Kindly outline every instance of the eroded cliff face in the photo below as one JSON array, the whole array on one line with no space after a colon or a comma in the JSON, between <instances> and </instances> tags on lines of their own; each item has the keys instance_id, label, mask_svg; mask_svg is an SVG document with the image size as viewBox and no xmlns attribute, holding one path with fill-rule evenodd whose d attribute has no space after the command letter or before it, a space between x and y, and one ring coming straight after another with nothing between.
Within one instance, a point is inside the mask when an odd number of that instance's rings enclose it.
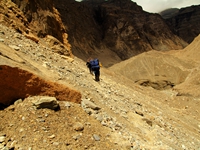
<instances>
[{"instance_id":1,"label":"eroded cliff face","mask_svg":"<svg viewBox=\"0 0 200 150\"><path fill-rule=\"evenodd\" d=\"M29 38L37 42L39 42L39 38L48 38L48 35L55 37L60 42L54 41L54 45L61 45L56 49L54 48L55 51L65 55L72 56L71 50L71 46L68 41L68 36L66 32L65 28L61 20L59 13L54 7L52 0L41 0L43 1L37 0L32 1L30 0L2 0L0 3L0 21L3 25L4 24L13 28L19 32L25 35Z\"/></svg>"},{"instance_id":2,"label":"eroded cliff face","mask_svg":"<svg viewBox=\"0 0 200 150\"><path fill-rule=\"evenodd\" d=\"M60 21L58 12L54 9L53 5L52 0L44 0L42 1L38 0L30 1L12 0L18 7L23 13L27 20L31 29L40 37L45 37L47 34L52 35L58 39L58 40L63 41L62 34L62 32L57 32L63 30L64 30L64 28L62 22Z\"/></svg>"},{"instance_id":3,"label":"eroded cliff face","mask_svg":"<svg viewBox=\"0 0 200 150\"><path fill-rule=\"evenodd\" d=\"M67 27L67 31L69 35L69 40L72 45L73 53L77 56L85 59L90 56L96 56L101 57L102 61L105 56L101 53L106 53L104 50L106 49L107 53L110 51L112 57L120 58L118 60L124 60L141 53L147 51L154 49L157 50L162 50L181 49L187 45L185 42L175 35L172 32L166 24L164 20L157 14L153 14L144 12L140 6L130 0L110 0L106 1L102 0L97 1L87 0L80 3L71 1L67 1L63 2L59 0L55 2L57 10L61 13L61 17L64 23Z\"/></svg>"},{"instance_id":4,"label":"eroded cliff face","mask_svg":"<svg viewBox=\"0 0 200 150\"><path fill-rule=\"evenodd\" d=\"M171 17L172 18L167 19L167 21L169 25L174 31L175 35L176 34L184 40L189 43L191 43L194 39L196 37L200 34L200 5L196 6L193 6L180 9L176 14Z\"/></svg>"},{"instance_id":5,"label":"eroded cliff face","mask_svg":"<svg viewBox=\"0 0 200 150\"><path fill-rule=\"evenodd\" d=\"M24 99L30 96L33 96L38 95L36 96L42 95L46 96L46 95L55 97L59 100L66 101L70 101L78 103L82 102L81 101L81 94L77 91L71 89L63 85L49 81L45 81L45 80L30 72L21 69L16 67L12 67L0 64L0 89L2 93L0 97L0 104L5 104L3 105L8 106L14 102L18 99Z\"/></svg>"}]
</instances>

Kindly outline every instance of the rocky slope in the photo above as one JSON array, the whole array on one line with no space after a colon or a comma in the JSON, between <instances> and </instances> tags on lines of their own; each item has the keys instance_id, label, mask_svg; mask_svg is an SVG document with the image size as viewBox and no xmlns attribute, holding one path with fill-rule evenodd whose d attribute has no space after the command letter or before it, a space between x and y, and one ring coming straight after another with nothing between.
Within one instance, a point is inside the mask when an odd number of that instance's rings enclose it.
<instances>
[{"instance_id":1,"label":"rocky slope","mask_svg":"<svg viewBox=\"0 0 200 150\"><path fill-rule=\"evenodd\" d=\"M196 5L198 6L194 6L183 8L181 9L172 16L170 18L166 19L169 25L174 32L174 33L180 37L185 41L189 43L191 43L194 39L194 38L200 34L200 25L199 27L200 21L199 17L200 15L200 5Z\"/></svg>"},{"instance_id":2,"label":"rocky slope","mask_svg":"<svg viewBox=\"0 0 200 150\"><path fill-rule=\"evenodd\" d=\"M19 57L13 57L9 56L3 51L1 56L6 60L10 60L12 65L21 64L26 71L38 73L42 79L46 80L50 78L55 82L77 90L81 93L81 105L74 103L59 100L60 110L56 111L49 109L35 109L32 102L40 98L36 95L25 98L19 99L12 105L3 110L0 110L0 147L4 149L136 149L200 149L200 140L199 136L200 128L199 121L200 123L199 108L199 98L194 99L192 96L180 95L175 91L170 90L160 91L149 88L140 87L130 80L120 75L115 74L104 68L101 68L101 79L99 83L94 81L94 77L90 74L83 61L75 57L73 61L69 61L64 57L53 52L46 47L41 43L36 43L0 24L0 42L5 46L13 45L14 47L8 48ZM19 58L34 62L34 67L26 68L27 63L20 63ZM48 86L47 90L51 91L52 87ZM29 82L28 80L24 85Z\"/></svg>"}]
</instances>

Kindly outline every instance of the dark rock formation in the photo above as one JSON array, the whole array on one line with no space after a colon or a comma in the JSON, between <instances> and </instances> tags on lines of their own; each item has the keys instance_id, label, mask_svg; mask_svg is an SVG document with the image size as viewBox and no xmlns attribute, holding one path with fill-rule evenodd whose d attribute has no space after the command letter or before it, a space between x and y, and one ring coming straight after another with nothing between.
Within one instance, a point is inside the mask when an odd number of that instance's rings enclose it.
<instances>
[{"instance_id":1,"label":"dark rock formation","mask_svg":"<svg viewBox=\"0 0 200 150\"><path fill-rule=\"evenodd\" d=\"M76 2L73 0L65 0L67 1L60 0L56 0L58 1L54 1L56 9L58 10L61 15L62 20L66 28L66 30L69 36L68 40L72 47L73 54L80 57L85 59L89 56L95 55L99 50L101 47L102 31L101 26L98 25L94 18L94 13L95 13L92 7L87 4Z\"/></svg>"},{"instance_id":2,"label":"dark rock formation","mask_svg":"<svg viewBox=\"0 0 200 150\"><path fill-rule=\"evenodd\" d=\"M180 9L178 13L177 13L172 17L168 19L167 20L167 21L169 25L174 31L175 35L176 34L184 40L189 43L191 43L194 39L196 37L200 34L200 5L196 6L193 6Z\"/></svg>"},{"instance_id":3,"label":"dark rock formation","mask_svg":"<svg viewBox=\"0 0 200 150\"><path fill-rule=\"evenodd\" d=\"M106 0L108 1L100 0L96 1L92 0L85 0L81 3L70 1L64 1L59 0L55 2L57 10L61 13L61 17L67 29L67 33L69 34L69 40L72 46L73 54L82 58L90 56L88 55L98 56L102 53L103 49L107 49L107 50L115 53L111 56L113 57L118 56L122 61L138 54L152 49L159 50L181 49L187 44L178 37L173 34L160 15L148 13L142 10L142 8L135 3L130 0Z\"/></svg>"}]
</instances>

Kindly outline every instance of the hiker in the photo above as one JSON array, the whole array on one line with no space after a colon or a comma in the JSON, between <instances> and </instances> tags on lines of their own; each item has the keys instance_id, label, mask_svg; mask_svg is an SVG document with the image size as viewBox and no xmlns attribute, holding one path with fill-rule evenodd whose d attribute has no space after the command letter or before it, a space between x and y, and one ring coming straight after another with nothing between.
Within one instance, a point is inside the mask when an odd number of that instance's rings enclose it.
<instances>
[{"instance_id":1,"label":"hiker","mask_svg":"<svg viewBox=\"0 0 200 150\"><path fill-rule=\"evenodd\" d=\"M90 62L92 59L90 57L88 60L87 58L86 66L88 67L90 74L92 74L93 76L93 74Z\"/></svg>"},{"instance_id":2,"label":"hiker","mask_svg":"<svg viewBox=\"0 0 200 150\"><path fill-rule=\"evenodd\" d=\"M100 68L99 61L96 57L96 59L90 60L91 70L94 72L95 76L95 81L100 81L99 76L100 78Z\"/></svg>"}]
</instances>

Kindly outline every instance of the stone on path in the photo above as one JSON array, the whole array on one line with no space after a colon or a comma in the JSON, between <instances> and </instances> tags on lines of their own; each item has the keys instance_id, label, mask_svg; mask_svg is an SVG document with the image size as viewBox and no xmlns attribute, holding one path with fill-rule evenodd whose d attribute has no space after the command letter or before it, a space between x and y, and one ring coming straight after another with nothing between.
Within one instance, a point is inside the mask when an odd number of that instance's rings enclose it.
<instances>
[{"instance_id":1,"label":"stone on path","mask_svg":"<svg viewBox=\"0 0 200 150\"><path fill-rule=\"evenodd\" d=\"M74 129L74 130L78 131L82 131L84 128L83 124L79 122L76 122L73 127Z\"/></svg>"},{"instance_id":2,"label":"stone on path","mask_svg":"<svg viewBox=\"0 0 200 150\"><path fill-rule=\"evenodd\" d=\"M93 139L94 137L95 141L100 141L100 137L96 134L93 134Z\"/></svg>"},{"instance_id":3,"label":"stone on path","mask_svg":"<svg viewBox=\"0 0 200 150\"><path fill-rule=\"evenodd\" d=\"M86 99L82 100L82 105L86 107L86 108L90 108L94 110L98 110L101 109L101 108L92 102Z\"/></svg>"},{"instance_id":4,"label":"stone on path","mask_svg":"<svg viewBox=\"0 0 200 150\"><path fill-rule=\"evenodd\" d=\"M33 105L38 109L46 108L50 109L55 110L59 109L59 104L55 97L42 96L40 97L39 98L32 101Z\"/></svg>"}]
</instances>

